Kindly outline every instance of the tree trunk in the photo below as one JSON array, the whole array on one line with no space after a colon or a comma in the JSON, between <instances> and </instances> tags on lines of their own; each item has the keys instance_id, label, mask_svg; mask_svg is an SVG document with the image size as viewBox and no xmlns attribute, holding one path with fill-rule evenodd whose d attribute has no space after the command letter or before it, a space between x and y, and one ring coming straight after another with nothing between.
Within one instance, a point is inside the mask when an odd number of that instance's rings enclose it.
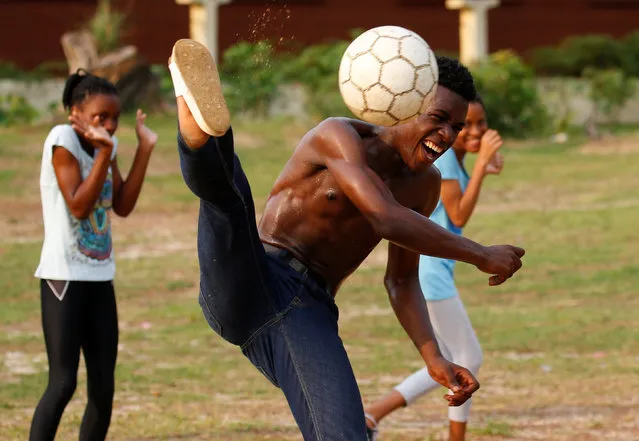
<instances>
[{"instance_id":1,"label":"tree trunk","mask_svg":"<svg viewBox=\"0 0 639 441\"><path fill-rule=\"evenodd\" d=\"M152 72L148 64L140 64L129 71L122 75L116 86L118 90L123 110L128 111L135 110L138 108L143 108L145 112L150 112L164 110L165 106L160 91L160 81Z\"/></svg>"}]
</instances>

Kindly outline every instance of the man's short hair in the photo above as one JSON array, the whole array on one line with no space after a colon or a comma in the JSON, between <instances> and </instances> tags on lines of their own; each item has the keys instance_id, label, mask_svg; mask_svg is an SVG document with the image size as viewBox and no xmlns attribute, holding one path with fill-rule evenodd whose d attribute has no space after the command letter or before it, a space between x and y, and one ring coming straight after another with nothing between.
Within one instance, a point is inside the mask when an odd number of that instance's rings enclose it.
<instances>
[{"instance_id":1,"label":"man's short hair","mask_svg":"<svg viewBox=\"0 0 639 441\"><path fill-rule=\"evenodd\" d=\"M438 84L456 93L469 102L475 101L477 94L472 75L468 69L457 60L447 57L441 56L437 56L437 61L439 73Z\"/></svg>"}]
</instances>

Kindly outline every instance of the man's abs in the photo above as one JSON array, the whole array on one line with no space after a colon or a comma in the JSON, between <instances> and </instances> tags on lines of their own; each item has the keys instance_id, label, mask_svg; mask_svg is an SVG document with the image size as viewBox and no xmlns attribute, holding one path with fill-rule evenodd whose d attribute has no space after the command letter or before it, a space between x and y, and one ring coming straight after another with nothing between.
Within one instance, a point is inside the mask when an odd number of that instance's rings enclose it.
<instances>
[{"instance_id":1,"label":"man's abs","mask_svg":"<svg viewBox=\"0 0 639 441\"><path fill-rule=\"evenodd\" d=\"M288 250L317 274L323 277L332 288L336 289L346 277L354 271L375 247L381 241L370 224L342 193L336 189L323 189L321 185L317 192L300 197L296 191L292 190L273 195L268 199L259 227L260 235L263 241Z\"/></svg>"}]
</instances>

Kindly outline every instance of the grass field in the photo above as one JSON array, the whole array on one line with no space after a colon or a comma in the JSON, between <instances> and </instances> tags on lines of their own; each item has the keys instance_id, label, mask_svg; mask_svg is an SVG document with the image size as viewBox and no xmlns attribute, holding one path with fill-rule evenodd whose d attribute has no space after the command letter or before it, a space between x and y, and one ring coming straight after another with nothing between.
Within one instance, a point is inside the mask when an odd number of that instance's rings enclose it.
<instances>
[{"instance_id":1,"label":"grass field","mask_svg":"<svg viewBox=\"0 0 639 441\"><path fill-rule=\"evenodd\" d=\"M488 288L485 276L466 264L458 267L459 287L485 351L485 363L479 376L483 386L476 396L471 424L473 440L639 440L639 229L639 134L631 132L591 145L578 137L563 146L540 142L508 142L504 148L507 164L502 176L489 178L467 235L483 243L514 243L526 247L525 267L503 287ZM170 117L155 117L149 123L161 135L138 206L128 219L114 219L115 244L118 261L117 292L121 331L114 416L110 432L110 440L301 440L281 393L270 385L235 348L211 333L197 305L198 270L195 252L197 202L181 181L175 147L175 124ZM41 330L38 283L33 277L43 239L38 184L41 149L48 127L0 129L0 410L0 440L26 440L33 409L46 385L47 366ZM382 286L385 256L381 246L344 286L337 299L341 311L340 328L366 402L384 394L402 378L423 365L391 311ZM271 184L307 126L289 121L263 121L251 124L240 121L235 124L237 148L261 208ZM384 420L382 441L443 440L447 409L439 392ZM64 416L57 440L76 439L85 400L85 374L82 366L78 389ZM133 153L134 132L130 124L120 128L120 169L127 171Z\"/></svg>"}]
</instances>

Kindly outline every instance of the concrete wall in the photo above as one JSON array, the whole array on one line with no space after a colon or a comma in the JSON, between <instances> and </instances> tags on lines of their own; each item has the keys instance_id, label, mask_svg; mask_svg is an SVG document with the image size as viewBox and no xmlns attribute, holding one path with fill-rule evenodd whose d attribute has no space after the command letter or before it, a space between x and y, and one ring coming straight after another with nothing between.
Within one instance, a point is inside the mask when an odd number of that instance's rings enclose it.
<instances>
[{"instance_id":1,"label":"concrete wall","mask_svg":"<svg viewBox=\"0 0 639 441\"><path fill-rule=\"evenodd\" d=\"M579 125L583 125L592 114L594 106L588 97L589 85L587 81L578 79L557 78L539 79L539 91L542 100L551 113L559 118L567 118L570 124ZM618 114L615 122L639 124L639 81L637 81L637 94L629 100L624 107ZM600 122L608 122L606 118L599 117Z\"/></svg>"},{"instance_id":2,"label":"concrete wall","mask_svg":"<svg viewBox=\"0 0 639 441\"><path fill-rule=\"evenodd\" d=\"M593 106L587 96L588 90L588 83L582 80L574 79L559 78L555 79L539 79L539 89L542 100L552 113L560 118L567 118L571 124L583 125L592 112ZM51 108L52 103L59 105L65 81L56 79L39 82L24 82L13 80L0 80L0 96L15 94L24 96L30 104L41 113L47 113ZM270 107L270 113L274 115L286 115L296 117L308 117L304 113L306 97L304 90L298 85L283 85L277 97ZM634 97L630 100L619 114L618 122L639 124L639 93ZM636 88L639 92L639 80Z\"/></svg>"},{"instance_id":3,"label":"concrete wall","mask_svg":"<svg viewBox=\"0 0 639 441\"><path fill-rule=\"evenodd\" d=\"M542 102L556 119L565 119L570 125L584 125L593 113L593 104L588 97L589 85L587 81L578 79L556 78L538 79L538 88ZM280 87L280 92L270 107L270 112L275 115L296 116L309 116L304 114L304 102L308 99L302 89L296 85L285 85ZM618 114L615 122L639 124L639 79L637 85L637 94L628 101L625 106ZM599 117L599 122L608 122L606 118Z\"/></svg>"},{"instance_id":4,"label":"concrete wall","mask_svg":"<svg viewBox=\"0 0 639 441\"><path fill-rule=\"evenodd\" d=\"M61 106L62 93L64 88L65 80L54 79L39 81L28 82L4 79L0 81L0 96L15 95L22 96L26 98L30 105L41 113L45 113L51 110L52 106Z\"/></svg>"}]
</instances>

